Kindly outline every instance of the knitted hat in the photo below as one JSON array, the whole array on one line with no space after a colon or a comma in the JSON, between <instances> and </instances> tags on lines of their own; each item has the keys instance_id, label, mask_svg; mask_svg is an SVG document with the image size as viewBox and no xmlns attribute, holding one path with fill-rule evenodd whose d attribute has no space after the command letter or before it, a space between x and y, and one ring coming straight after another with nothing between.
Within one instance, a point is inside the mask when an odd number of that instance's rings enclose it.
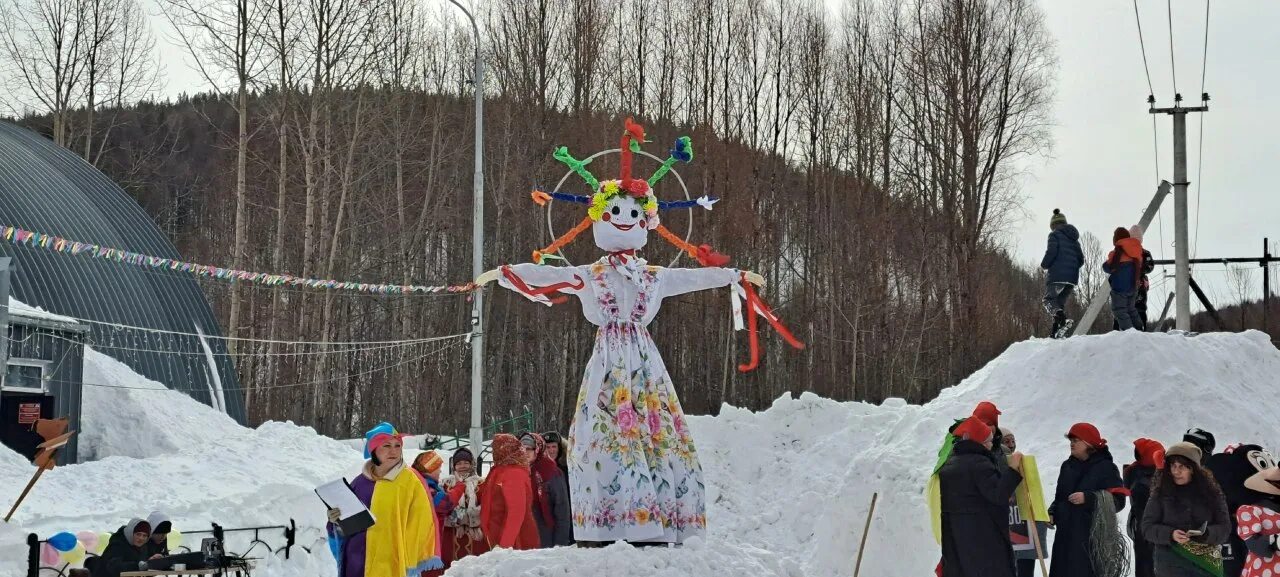
<instances>
[{"instance_id":1,"label":"knitted hat","mask_svg":"<svg viewBox=\"0 0 1280 577\"><path fill-rule=\"evenodd\" d=\"M421 453L415 460L414 466L422 471L429 473L438 472L443 464L443 459L434 450Z\"/></svg>"},{"instance_id":2,"label":"knitted hat","mask_svg":"<svg viewBox=\"0 0 1280 577\"><path fill-rule=\"evenodd\" d=\"M972 415L977 418L990 427L998 426L999 417L1002 413L998 409L991 401L983 401L978 404L973 411Z\"/></svg>"},{"instance_id":3,"label":"knitted hat","mask_svg":"<svg viewBox=\"0 0 1280 577\"><path fill-rule=\"evenodd\" d=\"M1130 237L1134 238L1140 241L1143 239L1144 229L1140 224L1133 224L1128 230Z\"/></svg>"},{"instance_id":4,"label":"knitted hat","mask_svg":"<svg viewBox=\"0 0 1280 577\"><path fill-rule=\"evenodd\" d=\"M1087 423L1075 423L1069 430L1066 437L1070 439L1074 438L1082 441L1094 448L1102 448L1107 446L1107 441L1103 438L1098 430L1094 425Z\"/></svg>"},{"instance_id":5,"label":"knitted hat","mask_svg":"<svg viewBox=\"0 0 1280 577\"><path fill-rule=\"evenodd\" d=\"M1113 234L1113 243L1117 242L1120 240L1130 238L1130 233L1126 228L1122 227L1117 227Z\"/></svg>"},{"instance_id":6,"label":"knitted hat","mask_svg":"<svg viewBox=\"0 0 1280 577\"><path fill-rule=\"evenodd\" d=\"M1183 437L1183 441L1191 443L1198 447L1201 451L1202 455L1210 455L1213 453L1216 443L1214 435L1207 431L1197 428L1192 428L1187 430Z\"/></svg>"},{"instance_id":7,"label":"knitted hat","mask_svg":"<svg viewBox=\"0 0 1280 577\"><path fill-rule=\"evenodd\" d=\"M1138 465L1153 467L1160 469L1164 468L1164 462L1166 454L1163 445L1157 441L1145 438L1140 438L1134 441L1135 451L1135 458Z\"/></svg>"},{"instance_id":8,"label":"knitted hat","mask_svg":"<svg viewBox=\"0 0 1280 577\"><path fill-rule=\"evenodd\" d=\"M952 435L962 440L968 440L983 443L991 439L994 435L989 425L985 424L982 420L975 416L971 416L960 424L952 431Z\"/></svg>"},{"instance_id":9,"label":"knitted hat","mask_svg":"<svg viewBox=\"0 0 1280 577\"><path fill-rule=\"evenodd\" d=\"M456 450L450 457L450 465L451 469L455 467L456 463L464 461L474 464L474 456L470 449L464 447Z\"/></svg>"},{"instance_id":10,"label":"knitted hat","mask_svg":"<svg viewBox=\"0 0 1280 577\"><path fill-rule=\"evenodd\" d=\"M1055 208L1052 216L1050 221L1050 225L1051 229L1056 227L1060 225L1064 225L1068 223L1066 216L1059 211L1059 209Z\"/></svg>"},{"instance_id":11,"label":"knitted hat","mask_svg":"<svg viewBox=\"0 0 1280 577\"><path fill-rule=\"evenodd\" d=\"M367 459L371 457L373 452L385 444L393 440L399 441L404 437L389 423L383 422L367 432L365 436L366 442L364 450L364 457Z\"/></svg>"}]
</instances>

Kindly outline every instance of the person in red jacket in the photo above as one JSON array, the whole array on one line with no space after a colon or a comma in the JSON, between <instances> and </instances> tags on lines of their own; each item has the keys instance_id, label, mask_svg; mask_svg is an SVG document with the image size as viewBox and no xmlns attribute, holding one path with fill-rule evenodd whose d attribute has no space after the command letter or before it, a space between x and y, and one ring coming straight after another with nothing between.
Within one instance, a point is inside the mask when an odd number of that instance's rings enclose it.
<instances>
[{"instance_id":1,"label":"person in red jacket","mask_svg":"<svg viewBox=\"0 0 1280 577\"><path fill-rule=\"evenodd\" d=\"M1109 280L1111 291L1112 310L1119 330L1128 330L1136 327L1140 320L1136 306L1136 302L1144 267L1143 248L1140 240L1132 237L1127 229L1120 227L1114 230L1113 239L1114 249L1108 256L1102 267L1105 272L1110 275Z\"/></svg>"},{"instance_id":2,"label":"person in red jacket","mask_svg":"<svg viewBox=\"0 0 1280 577\"><path fill-rule=\"evenodd\" d=\"M533 491L530 474L530 463L520 442L515 436L507 434L497 434L492 441L493 466L480 490L481 524L485 536L491 548L502 548L522 550L539 548L541 543L535 520L532 513Z\"/></svg>"}]
</instances>

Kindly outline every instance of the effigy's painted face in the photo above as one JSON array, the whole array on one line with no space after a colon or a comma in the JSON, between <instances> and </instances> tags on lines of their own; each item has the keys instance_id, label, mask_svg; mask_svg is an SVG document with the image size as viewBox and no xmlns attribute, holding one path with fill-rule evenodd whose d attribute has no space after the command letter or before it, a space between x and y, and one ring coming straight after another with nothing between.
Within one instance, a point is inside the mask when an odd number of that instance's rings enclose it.
<instances>
[{"instance_id":1,"label":"effigy's painted face","mask_svg":"<svg viewBox=\"0 0 1280 577\"><path fill-rule=\"evenodd\" d=\"M611 252L642 249L646 245L649 229L658 227L656 216L651 216L636 198L625 194L620 194L609 199L600 218L594 222L592 229L596 245L604 251Z\"/></svg>"}]
</instances>

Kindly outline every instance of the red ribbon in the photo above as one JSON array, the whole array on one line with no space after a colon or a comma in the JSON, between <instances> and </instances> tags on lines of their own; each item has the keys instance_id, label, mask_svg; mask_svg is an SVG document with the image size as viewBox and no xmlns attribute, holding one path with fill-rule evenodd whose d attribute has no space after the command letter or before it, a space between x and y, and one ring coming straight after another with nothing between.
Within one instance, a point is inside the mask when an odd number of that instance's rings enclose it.
<instances>
[{"instance_id":1,"label":"red ribbon","mask_svg":"<svg viewBox=\"0 0 1280 577\"><path fill-rule=\"evenodd\" d=\"M748 321L750 362L738 366L739 371L744 373L749 372L757 368L759 363L759 345L757 311L762 314L774 329L793 347L801 351L806 347L786 328L763 300L758 296L753 285L746 281L745 272L742 278L742 285L746 294L748 306Z\"/></svg>"},{"instance_id":2,"label":"red ribbon","mask_svg":"<svg viewBox=\"0 0 1280 577\"><path fill-rule=\"evenodd\" d=\"M502 272L504 276L516 289L525 294L536 297L551 294L567 288L576 290L580 290L584 288L585 284L583 280L575 274L573 278L577 279L577 284L570 282L562 282L538 288L531 288L517 275L511 271L510 265L501 267ZM548 297L553 304L560 304L566 301L567 297L560 296L556 297Z\"/></svg>"},{"instance_id":3,"label":"red ribbon","mask_svg":"<svg viewBox=\"0 0 1280 577\"><path fill-rule=\"evenodd\" d=\"M620 265L626 265L630 257L634 257L637 250L633 249L613 252L608 255L608 260L612 266L616 267Z\"/></svg>"}]
</instances>

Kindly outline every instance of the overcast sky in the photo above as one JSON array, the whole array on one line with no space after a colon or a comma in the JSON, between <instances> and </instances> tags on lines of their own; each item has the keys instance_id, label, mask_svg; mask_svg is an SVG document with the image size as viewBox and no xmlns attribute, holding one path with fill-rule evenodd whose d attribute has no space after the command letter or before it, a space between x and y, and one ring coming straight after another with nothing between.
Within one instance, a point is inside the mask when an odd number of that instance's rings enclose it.
<instances>
[{"instance_id":1,"label":"overcast sky","mask_svg":"<svg viewBox=\"0 0 1280 577\"><path fill-rule=\"evenodd\" d=\"M1148 92L1132 2L1121 0L1043 0L1047 25L1056 42L1059 67L1056 89L1054 147L1050 158L1035 160L1023 182L1026 216L1010 234L1008 242L1026 264L1039 263L1052 210L1059 207L1080 230L1092 232L1107 243L1114 227L1135 224L1154 193L1159 178L1173 181L1171 116L1156 116L1160 164L1157 171L1151 120L1145 100ZM1209 21L1206 90L1211 96L1209 113L1188 115L1188 157L1190 229L1194 257L1259 257L1264 236L1280 243L1280 190L1267 183L1280 160L1276 130L1280 125L1280 108L1272 101L1280 93L1279 36L1273 28L1280 19L1280 2L1268 0L1213 1ZM1205 34L1205 1L1174 0L1172 19L1178 89L1185 96L1184 105L1198 105ZM1138 0L1156 106L1172 106L1174 94L1167 1ZM166 95L205 88L163 17L153 18L167 78ZM1144 242L1157 258L1173 258L1173 198L1170 194ZM1194 272L1216 306L1235 300L1223 265L1200 265ZM1165 294L1173 287L1157 270L1152 288ZM1203 174L1198 174L1201 115L1203 119ZM1261 296L1261 273L1255 265L1253 298ZM151 13L159 13L154 0L148 0ZM826 0L829 6L840 6L841 0Z\"/></svg>"}]
</instances>

